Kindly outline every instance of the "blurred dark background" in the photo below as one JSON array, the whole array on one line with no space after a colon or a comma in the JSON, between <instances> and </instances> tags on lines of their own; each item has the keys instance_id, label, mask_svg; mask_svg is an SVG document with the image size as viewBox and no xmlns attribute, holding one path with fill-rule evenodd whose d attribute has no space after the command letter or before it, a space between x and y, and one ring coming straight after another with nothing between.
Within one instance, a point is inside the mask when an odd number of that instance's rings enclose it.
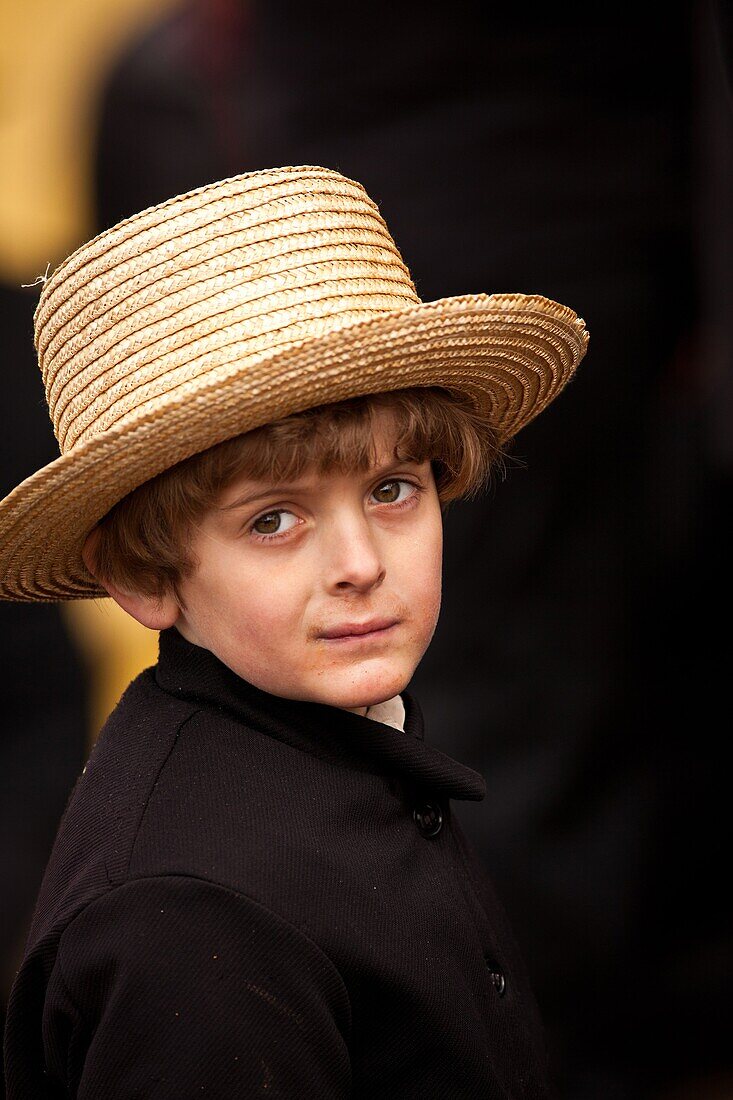
<instances>
[{"instance_id":1,"label":"blurred dark background","mask_svg":"<svg viewBox=\"0 0 733 1100\"><path fill-rule=\"evenodd\" d=\"M554 297L586 317L592 344L576 378L549 411L521 433L511 448L506 473L480 501L453 506L447 517L444 609L438 631L412 685L426 712L428 738L486 776L486 801L461 808L461 822L483 857L510 914L543 1012L559 1094L568 1100L716 1100L733 1096L729 1008L733 966L727 875L726 675L730 658L725 602L730 545L723 534L732 476L731 196L733 153L730 7L711 2L619 9L575 5L531 10L468 2L353 5L324 2L202 0L174 6L122 45L98 90L90 171L94 229L189 188L238 172L285 164L325 164L359 180L377 202L425 301L467 292L521 291ZM63 623L52 609L0 606L0 639L11 720L2 744L11 855L5 877L13 934L2 941L8 958L81 754L79 707L86 689L67 661ZM48 449L51 435L31 351L29 291L3 291L3 332L13 336L14 436L1 470L3 490L50 457L31 449L35 432ZM46 679L51 653L63 701Z\"/></svg>"},{"instance_id":2,"label":"blurred dark background","mask_svg":"<svg viewBox=\"0 0 733 1100\"><path fill-rule=\"evenodd\" d=\"M0 602L0 897L0 1024L4 1021L5 1006L44 868L66 799L83 765L87 742L86 675L58 608ZM41 405L43 393L32 341L33 297L25 290L0 286L0 329L2 337L5 395L0 436L0 497L19 480L54 457L54 442L47 411Z\"/></svg>"}]
</instances>

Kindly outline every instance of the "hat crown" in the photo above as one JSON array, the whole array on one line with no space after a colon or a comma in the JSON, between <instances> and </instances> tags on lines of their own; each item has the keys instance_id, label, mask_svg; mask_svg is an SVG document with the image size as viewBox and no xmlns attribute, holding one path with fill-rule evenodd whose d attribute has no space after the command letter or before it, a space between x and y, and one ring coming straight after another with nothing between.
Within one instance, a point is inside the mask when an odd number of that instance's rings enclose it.
<instances>
[{"instance_id":1,"label":"hat crown","mask_svg":"<svg viewBox=\"0 0 733 1100\"><path fill-rule=\"evenodd\" d=\"M256 384L258 364L288 347L390 311L420 304L412 279L377 208L361 185L332 170L308 166L247 173L200 188L148 209L100 234L62 263L44 285L35 316L35 340L53 426L62 453L155 411L162 396L191 395L214 379L249 366L249 385Z\"/></svg>"}]
</instances>

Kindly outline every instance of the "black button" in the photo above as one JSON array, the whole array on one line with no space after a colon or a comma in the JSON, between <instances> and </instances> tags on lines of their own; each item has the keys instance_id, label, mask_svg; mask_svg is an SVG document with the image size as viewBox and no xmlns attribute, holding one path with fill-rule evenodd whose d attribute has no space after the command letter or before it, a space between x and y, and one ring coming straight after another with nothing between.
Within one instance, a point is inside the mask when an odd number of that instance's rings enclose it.
<instances>
[{"instance_id":1,"label":"black button","mask_svg":"<svg viewBox=\"0 0 733 1100\"><path fill-rule=\"evenodd\" d=\"M498 995L502 998L506 991L506 982L505 977L501 969L492 961L487 958L486 963L490 979Z\"/></svg>"},{"instance_id":2,"label":"black button","mask_svg":"<svg viewBox=\"0 0 733 1100\"><path fill-rule=\"evenodd\" d=\"M443 820L443 815L440 805L436 802L426 801L417 806L414 810L413 816L419 830L423 836L430 837L437 835L441 831Z\"/></svg>"}]
</instances>

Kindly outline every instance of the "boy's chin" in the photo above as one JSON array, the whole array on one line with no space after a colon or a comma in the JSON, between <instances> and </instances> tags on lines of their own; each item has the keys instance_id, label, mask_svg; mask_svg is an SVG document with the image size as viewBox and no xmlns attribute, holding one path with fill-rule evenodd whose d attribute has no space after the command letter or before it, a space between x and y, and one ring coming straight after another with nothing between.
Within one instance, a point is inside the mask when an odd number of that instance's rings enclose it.
<instances>
[{"instance_id":1,"label":"boy's chin","mask_svg":"<svg viewBox=\"0 0 733 1100\"><path fill-rule=\"evenodd\" d=\"M402 670L389 669L384 671L373 670L367 675L352 678L344 677L334 677L328 685L324 685L319 701L338 708L359 711L386 701L401 693L409 683L414 669Z\"/></svg>"}]
</instances>

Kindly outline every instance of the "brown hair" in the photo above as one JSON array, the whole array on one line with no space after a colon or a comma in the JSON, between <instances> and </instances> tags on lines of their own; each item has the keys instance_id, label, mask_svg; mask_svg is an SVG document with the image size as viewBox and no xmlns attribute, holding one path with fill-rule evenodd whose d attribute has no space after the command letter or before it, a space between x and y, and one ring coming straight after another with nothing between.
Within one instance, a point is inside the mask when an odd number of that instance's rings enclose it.
<instances>
[{"instance_id":1,"label":"brown hair","mask_svg":"<svg viewBox=\"0 0 733 1100\"><path fill-rule=\"evenodd\" d=\"M152 596L176 593L179 579L189 575L197 565L189 547L194 527L227 486L239 476L279 481L296 479L306 471L365 471L376 462L372 417L374 410L388 407L395 415L396 437L395 458L420 462L431 460L441 506L453 500L473 496L483 488L500 453L495 433L464 397L438 388L415 388L370 395L309 409L227 440L176 465L137 488L111 509L96 527L97 537L92 549L96 576L121 588Z\"/></svg>"}]
</instances>

